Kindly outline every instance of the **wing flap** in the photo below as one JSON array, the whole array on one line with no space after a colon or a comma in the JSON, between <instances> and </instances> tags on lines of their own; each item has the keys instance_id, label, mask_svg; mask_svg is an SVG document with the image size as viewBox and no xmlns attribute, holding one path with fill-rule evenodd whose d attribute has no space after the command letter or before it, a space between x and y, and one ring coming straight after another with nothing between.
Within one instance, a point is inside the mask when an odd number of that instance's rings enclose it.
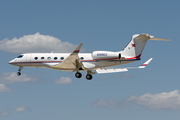
<instances>
[{"instance_id":1,"label":"wing flap","mask_svg":"<svg viewBox=\"0 0 180 120\"><path fill-rule=\"evenodd\" d=\"M98 69L95 71L99 74L104 73L109 73L120 72L124 72L128 71L127 68L107 68L109 69L104 68L102 69Z\"/></svg>"}]
</instances>

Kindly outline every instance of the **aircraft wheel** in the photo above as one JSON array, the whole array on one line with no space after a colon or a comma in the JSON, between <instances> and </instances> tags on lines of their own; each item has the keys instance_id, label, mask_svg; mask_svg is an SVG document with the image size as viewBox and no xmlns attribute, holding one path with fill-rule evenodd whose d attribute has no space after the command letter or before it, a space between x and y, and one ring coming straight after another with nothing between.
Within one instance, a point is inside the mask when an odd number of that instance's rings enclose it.
<instances>
[{"instance_id":1,"label":"aircraft wheel","mask_svg":"<svg viewBox=\"0 0 180 120\"><path fill-rule=\"evenodd\" d=\"M76 78L81 78L82 76L82 74L78 72L75 74Z\"/></svg>"},{"instance_id":2,"label":"aircraft wheel","mask_svg":"<svg viewBox=\"0 0 180 120\"><path fill-rule=\"evenodd\" d=\"M92 79L92 75L91 74L87 74L86 77L87 80L91 80Z\"/></svg>"},{"instance_id":3,"label":"aircraft wheel","mask_svg":"<svg viewBox=\"0 0 180 120\"><path fill-rule=\"evenodd\" d=\"M21 74L21 72L17 72L17 75L20 76Z\"/></svg>"}]
</instances>

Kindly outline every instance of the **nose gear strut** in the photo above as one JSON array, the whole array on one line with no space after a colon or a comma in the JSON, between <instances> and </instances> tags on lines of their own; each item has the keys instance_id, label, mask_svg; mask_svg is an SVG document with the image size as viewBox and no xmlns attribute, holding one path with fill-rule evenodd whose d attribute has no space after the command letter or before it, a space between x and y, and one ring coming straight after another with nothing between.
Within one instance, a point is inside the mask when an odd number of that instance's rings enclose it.
<instances>
[{"instance_id":1,"label":"nose gear strut","mask_svg":"<svg viewBox=\"0 0 180 120\"><path fill-rule=\"evenodd\" d=\"M20 66L19 67L17 74L19 77L21 74L21 70L24 68Z\"/></svg>"}]
</instances>

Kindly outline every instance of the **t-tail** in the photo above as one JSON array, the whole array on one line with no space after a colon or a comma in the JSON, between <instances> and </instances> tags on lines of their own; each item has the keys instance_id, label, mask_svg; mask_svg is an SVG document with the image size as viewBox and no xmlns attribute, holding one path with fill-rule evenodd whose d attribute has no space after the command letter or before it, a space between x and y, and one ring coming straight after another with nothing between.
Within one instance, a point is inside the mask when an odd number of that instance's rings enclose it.
<instances>
[{"instance_id":1,"label":"t-tail","mask_svg":"<svg viewBox=\"0 0 180 120\"><path fill-rule=\"evenodd\" d=\"M125 48L122 52L121 50L121 56L125 57L128 61L129 58L129 60L131 59L135 59L139 60L142 54L144 48L148 40L154 40L167 41L171 41L168 39L155 38L154 36L150 36L149 34L136 34L132 36L132 39L129 43Z\"/></svg>"}]
</instances>

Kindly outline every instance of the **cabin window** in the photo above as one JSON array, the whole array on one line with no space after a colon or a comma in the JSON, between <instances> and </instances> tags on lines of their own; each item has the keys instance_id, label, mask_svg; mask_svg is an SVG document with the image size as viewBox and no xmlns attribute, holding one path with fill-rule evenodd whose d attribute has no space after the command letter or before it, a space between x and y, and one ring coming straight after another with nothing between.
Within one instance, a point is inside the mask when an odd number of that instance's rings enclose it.
<instances>
[{"instance_id":1,"label":"cabin window","mask_svg":"<svg viewBox=\"0 0 180 120\"><path fill-rule=\"evenodd\" d=\"M64 60L64 57L59 58L62 60Z\"/></svg>"},{"instance_id":2,"label":"cabin window","mask_svg":"<svg viewBox=\"0 0 180 120\"><path fill-rule=\"evenodd\" d=\"M20 55L16 58L22 58L23 56L24 55Z\"/></svg>"},{"instance_id":3,"label":"cabin window","mask_svg":"<svg viewBox=\"0 0 180 120\"><path fill-rule=\"evenodd\" d=\"M44 58L45 57L41 57L42 61Z\"/></svg>"},{"instance_id":4,"label":"cabin window","mask_svg":"<svg viewBox=\"0 0 180 120\"><path fill-rule=\"evenodd\" d=\"M54 57L54 60L57 60L57 57Z\"/></svg>"},{"instance_id":5,"label":"cabin window","mask_svg":"<svg viewBox=\"0 0 180 120\"><path fill-rule=\"evenodd\" d=\"M84 60L84 57L81 57L80 60Z\"/></svg>"},{"instance_id":6,"label":"cabin window","mask_svg":"<svg viewBox=\"0 0 180 120\"><path fill-rule=\"evenodd\" d=\"M39 58L37 57L33 58L36 60Z\"/></svg>"},{"instance_id":7,"label":"cabin window","mask_svg":"<svg viewBox=\"0 0 180 120\"><path fill-rule=\"evenodd\" d=\"M46 58L49 60L52 58L50 57Z\"/></svg>"}]
</instances>

